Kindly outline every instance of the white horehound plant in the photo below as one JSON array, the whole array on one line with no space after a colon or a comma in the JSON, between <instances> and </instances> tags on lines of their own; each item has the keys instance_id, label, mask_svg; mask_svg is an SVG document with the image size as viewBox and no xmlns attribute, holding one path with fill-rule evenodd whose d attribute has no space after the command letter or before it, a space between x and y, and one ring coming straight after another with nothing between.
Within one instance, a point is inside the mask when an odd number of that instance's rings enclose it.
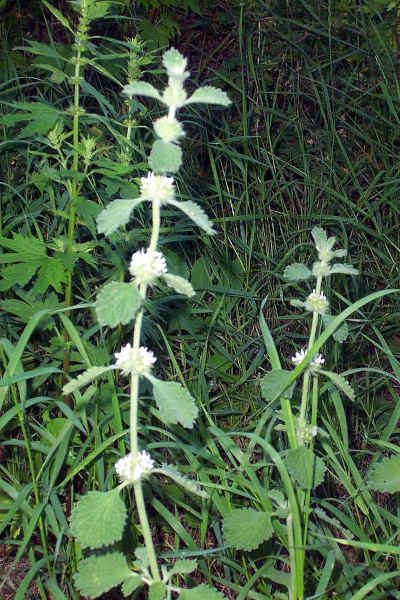
<instances>
[{"instance_id":1,"label":"white horehound plant","mask_svg":"<svg viewBox=\"0 0 400 600\"><path fill-rule=\"evenodd\" d=\"M149 597L155 600L169 599L178 593L180 600L217 600L223 596L208 585L201 585L191 589L180 589L174 582L174 576L188 574L194 571L197 565L195 560L177 560L170 569L160 565L156 555L143 496L142 483L144 478L156 475L168 476L191 492L203 496L207 496L194 481L186 478L172 465L157 465L148 452L140 447L138 428L139 381L143 377L151 383L160 418L166 425L178 424L191 429L199 412L195 400L181 383L162 381L151 374L156 358L151 350L141 345L141 333L145 301L149 288L163 282L178 293L190 297L195 294L190 282L181 277L169 273L164 255L157 250L160 230L161 208L170 205L182 211L208 234L214 233L213 226L200 206L191 201L179 201L176 197L174 178L166 175L176 173L182 164L182 152L178 142L184 135L183 127L176 117L177 110L192 103L209 103L227 106L231 103L224 92L211 86L199 87L189 98L183 86L190 72L186 71L187 60L173 47L162 56L169 83L162 93L147 82L132 82L122 90L130 98L137 94L159 100L168 108L168 114L154 122L156 138L149 157L150 172L141 181L139 198L112 201L99 215L97 221L99 233L110 234L120 226L127 224L135 207L144 202L150 202L152 211L152 228L149 246L133 252L129 266L130 282L111 282L103 287L96 299L96 311L99 322L102 326L114 327L134 321L133 341L115 354L116 361L112 366L92 367L64 386L63 394L72 394L110 370L118 369L124 377L130 377L130 453L116 462L115 468L121 482L115 489L107 492L92 491L82 497L71 513L71 531L82 549L91 549L97 551L80 562L78 571L74 576L75 585L82 595L95 598L122 583L122 594L127 597L142 586L149 586ZM109 547L121 540L127 519L127 510L119 492L126 487L133 488L145 546L135 549L136 560L131 567L121 552Z\"/></svg>"},{"instance_id":2,"label":"white horehound plant","mask_svg":"<svg viewBox=\"0 0 400 600\"><path fill-rule=\"evenodd\" d=\"M319 258L310 269L306 264L296 263L287 266L282 277L290 284L315 279L312 291L307 294L305 300L293 299L290 304L312 314L307 346L296 351L290 360L293 370L282 369L281 359L263 314L264 299L260 313L260 325L271 369L261 380L261 391L268 407L259 418L254 433L239 433L243 437L248 437L250 441L246 453L240 456L240 463L248 469L249 478L252 473L251 457L257 444L271 460L278 472L283 487L273 487L275 479L265 489L263 499L264 511L251 508L236 508L224 516L224 539L226 544L238 550L254 550L275 534L289 555L283 558L290 568L289 573L282 575L280 571L272 569L271 579L287 587L287 595L276 594L276 598L287 598L291 600L305 600L305 561L306 551L319 550L321 541L320 528L310 519L311 515L344 533L343 543L351 543L352 534L321 508L311 506L311 491L323 482L326 468L324 460L314 452L315 439L320 437L322 448L328 437L327 433L318 426L318 407L321 377L327 379L329 385L352 401L356 398L354 392L344 376L325 369L325 360L319 352L331 336L340 343L344 342L349 332L345 319L369 302L392 293L397 290L385 290L374 293L351 304L337 316L330 315L330 305L323 285L327 278L339 273L346 275L355 275L359 272L351 265L332 261L346 256L347 252L342 249L334 250L335 238L329 237L321 227L315 227L311 232ZM261 434L271 416L280 423L274 428L287 434L287 448L278 452ZM373 473L374 483L387 479L388 464L383 463L381 470ZM301 380L300 404L297 411L294 393L295 386ZM238 600L246 600L249 587L245 586L238 596ZM228 437L226 433L214 427L213 432L223 440ZM320 597L320 585L314 597Z\"/></svg>"}]
</instances>

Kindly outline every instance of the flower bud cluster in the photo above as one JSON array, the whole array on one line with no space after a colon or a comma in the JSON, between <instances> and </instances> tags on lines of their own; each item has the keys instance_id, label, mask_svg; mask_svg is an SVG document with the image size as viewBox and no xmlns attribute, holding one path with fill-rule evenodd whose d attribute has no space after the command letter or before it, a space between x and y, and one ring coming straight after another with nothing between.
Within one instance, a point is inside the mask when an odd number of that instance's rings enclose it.
<instances>
[{"instance_id":1,"label":"flower bud cluster","mask_svg":"<svg viewBox=\"0 0 400 600\"><path fill-rule=\"evenodd\" d=\"M323 315L326 313L329 307L329 302L326 297L322 291L318 295L315 289L313 289L312 293L307 297L304 305L307 310L318 313L318 314Z\"/></svg>"},{"instance_id":2,"label":"flower bud cluster","mask_svg":"<svg viewBox=\"0 0 400 600\"><path fill-rule=\"evenodd\" d=\"M116 462L115 467L116 471L122 482L134 483L151 474L154 468L154 462L150 455L145 450L136 454L136 456L130 453Z\"/></svg>"},{"instance_id":3,"label":"flower bud cluster","mask_svg":"<svg viewBox=\"0 0 400 600\"><path fill-rule=\"evenodd\" d=\"M318 432L318 428L305 423L302 425L298 424L297 428L296 433L297 440L300 446L305 446L309 445L316 436Z\"/></svg>"}]
</instances>

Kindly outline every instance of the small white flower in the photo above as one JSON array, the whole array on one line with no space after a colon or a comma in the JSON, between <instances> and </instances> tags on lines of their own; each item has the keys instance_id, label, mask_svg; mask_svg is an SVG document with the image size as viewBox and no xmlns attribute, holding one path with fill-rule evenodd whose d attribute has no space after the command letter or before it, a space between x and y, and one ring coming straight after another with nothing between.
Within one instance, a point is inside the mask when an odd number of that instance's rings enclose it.
<instances>
[{"instance_id":1,"label":"small white flower","mask_svg":"<svg viewBox=\"0 0 400 600\"><path fill-rule=\"evenodd\" d=\"M136 461L132 453L130 453L116 462L115 467L117 473L122 481L125 481L131 483L138 481L151 473L154 467L154 462L150 455L145 451L137 453Z\"/></svg>"},{"instance_id":2,"label":"small white flower","mask_svg":"<svg viewBox=\"0 0 400 600\"><path fill-rule=\"evenodd\" d=\"M296 353L291 359L294 364L296 367L304 360L306 353L307 352L303 349L299 350L301 351L296 352Z\"/></svg>"},{"instance_id":3,"label":"small white flower","mask_svg":"<svg viewBox=\"0 0 400 600\"><path fill-rule=\"evenodd\" d=\"M134 374L137 375L144 375L149 373L156 360L154 354L145 347L140 347L136 350L133 349L130 344L128 344L121 348L121 351L115 354L116 361L115 366L121 369L124 375Z\"/></svg>"},{"instance_id":4,"label":"small white flower","mask_svg":"<svg viewBox=\"0 0 400 600\"><path fill-rule=\"evenodd\" d=\"M305 304L305 308L313 312L316 312L322 315L325 313L329 306L329 303L326 297L322 291L317 295L315 288L307 298Z\"/></svg>"},{"instance_id":5,"label":"small white flower","mask_svg":"<svg viewBox=\"0 0 400 600\"><path fill-rule=\"evenodd\" d=\"M141 249L133 254L131 260L129 270L138 285L143 283L150 284L161 275L167 272L167 268L166 261L163 255L159 252L148 249L147 250Z\"/></svg>"},{"instance_id":6,"label":"small white flower","mask_svg":"<svg viewBox=\"0 0 400 600\"><path fill-rule=\"evenodd\" d=\"M317 354L312 360L310 363L310 367L318 368L322 367L325 362L325 360L322 356L321 354Z\"/></svg>"},{"instance_id":7,"label":"small white flower","mask_svg":"<svg viewBox=\"0 0 400 600\"><path fill-rule=\"evenodd\" d=\"M162 204L174 199L175 195L174 181L173 178L155 174L151 171L147 176L141 178L141 191L140 196L143 200L154 201L154 200L158 201Z\"/></svg>"},{"instance_id":8,"label":"small white flower","mask_svg":"<svg viewBox=\"0 0 400 600\"><path fill-rule=\"evenodd\" d=\"M317 436L318 432L318 427L314 426L312 429L312 436L315 437Z\"/></svg>"}]
</instances>

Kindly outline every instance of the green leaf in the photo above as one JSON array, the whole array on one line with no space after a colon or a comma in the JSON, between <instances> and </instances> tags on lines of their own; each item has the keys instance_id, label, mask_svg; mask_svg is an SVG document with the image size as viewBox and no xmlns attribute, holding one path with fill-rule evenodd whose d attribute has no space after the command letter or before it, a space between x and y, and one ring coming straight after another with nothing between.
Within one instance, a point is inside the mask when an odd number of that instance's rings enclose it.
<instances>
[{"instance_id":1,"label":"green leaf","mask_svg":"<svg viewBox=\"0 0 400 600\"><path fill-rule=\"evenodd\" d=\"M150 84L145 82L137 81L124 86L122 92L130 97L137 95L145 96L150 97L160 100L162 99L157 89Z\"/></svg>"},{"instance_id":2,"label":"green leaf","mask_svg":"<svg viewBox=\"0 0 400 600\"><path fill-rule=\"evenodd\" d=\"M187 59L176 49L173 47L166 51L163 55L162 61L164 66L166 70L172 74L183 74L185 70L187 63Z\"/></svg>"},{"instance_id":3,"label":"green leaf","mask_svg":"<svg viewBox=\"0 0 400 600\"><path fill-rule=\"evenodd\" d=\"M96 312L99 323L103 326L115 327L120 324L128 324L134 317L141 305L142 300L136 285L132 283L117 282L113 282L106 285L99 293L96 300Z\"/></svg>"},{"instance_id":4,"label":"green leaf","mask_svg":"<svg viewBox=\"0 0 400 600\"><path fill-rule=\"evenodd\" d=\"M88 596L91 598L95 598L103 594L124 581L130 574L126 559L122 553L118 552L111 552L100 556L92 556L80 562L79 567L79 571L73 577L75 585L83 596Z\"/></svg>"},{"instance_id":5,"label":"green leaf","mask_svg":"<svg viewBox=\"0 0 400 600\"><path fill-rule=\"evenodd\" d=\"M223 523L224 537L226 544L240 550L253 550L259 546L262 542L270 538L273 532L270 516L268 513L248 508L234 509L224 517Z\"/></svg>"},{"instance_id":6,"label":"green leaf","mask_svg":"<svg viewBox=\"0 0 400 600\"><path fill-rule=\"evenodd\" d=\"M191 589L182 589L179 596L179 600L224 600L224 595L208 585L203 584Z\"/></svg>"},{"instance_id":7,"label":"green leaf","mask_svg":"<svg viewBox=\"0 0 400 600\"><path fill-rule=\"evenodd\" d=\"M197 103L218 104L226 107L230 105L231 101L225 92L217 88L210 86L205 86L197 89L185 102L185 104Z\"/></svg>"},{"instance_id":8,"label":"green leaf","mask_svg":"<svg viewBox=\"0 0 400 600\"><path fill-rule=\"evenodd\" d=\"M45 293L50 286L58 293L62 293L63 288L62 284L66 283L67 279L67 274L64 266L60 259L53 256L48 256L43 259L38 275L37 279L32 290L32 296L40 295Z\"/></svg>"},{"instance_id":9,"label":"green leaf","mask_svg":"<svg viewBox=\"0 0 400 600\"><path fill-rule=\"evenodd\" d=\"M163 275L163 278L167 285L175 290L177 293L185 295L189 297L192 297L196 294L190 282L180 276L174 275L168 273Z\"/></svg>"},{"instance_id":10,"label":"green leaf","mask_svg":"<svg viewBox=\"0 0 400 600\"><path fill-rule=\"evenodd\" d=\"M189 574L196 570L198 564L196 560L178 559L171 568L168 572L168 581L174 574L181 574L179 575Z\"/></svg>"},{"instance_id":11,"label":"green leaf","mask_svg":"<svg viewBox=\"0 0 400 600\"><path fill-rule=\"evenodd\" d=\"M126 224L129 220L133 209L144 201L140 198L133 199L118 199L110 203L97 217L97 228L99 233L104 233L105 235L109 235L118 229L117 228Z\"/></svg>"},{"instance_id":12,"label":"green leaf","mask_svg":"<svg viewBox=\"0 0 400 600\"><path fill-rule=\"evenodd\" d=\"M326 468L324 463L321 458L317 457L310 448L302 447L301 447L288 451L286 456L284 462L291 476L296 479L299 485L304 489L308 488L309 473L312 473L311 489L315 488L323 482Z\"/></svg>"},{"instance_id":13,"label":"green leaf","mask_svg":"<svg viewBox=\"0 0 400 600\"><path fill-rule=\"evenodd\" d=\"M261 391L263 398L269 401L276 398L285 387L286 384L291 375L291 371L281 369L277 369L271 371L264 376L261 381ZM283 393L283 397L290 399L292 396L296 382L293 382Z\"/></svg>"},{"instance_id":14,"label":"green leaf","mask_svg":"<svg viewBox=\"0 0 400 600\"><path fill-rule=\"evenodd\" d=\"M46 246L44 242L32 236L26 236L19 234L13 234L13 238L0 237L0 245L20 255L19 257L15 257L15 260L18 260L27 262L36 261L46 255ZM0 259L4 259L3 255Z\"/></svg>"},{"instance_id":15,"label":"green leaf","mask_svg":"<svg viewBox=\"0 0 400 600\"><path fill-rule=\"evenodd\" d=\"M173 143L160 140L156 140L153 145L149 158L149 165L152 171L156 173L174 173L178 171L182 164L182 151L180 147Z\"/></svg>"},{"instance_id":16,"label":"green leaf","mask_svg":"<svg viewBox=\"0 0 400 600\"><path fill-rule=\"evenodd\" d=\"M88 19L91 21L97 19L103 18L107 13L110 7L111 3L106 1L97 0L93 4L89 5L88 10Z\"/></svg>"},{"instance_id":17,"label":"green leaf","mask_svg":"<svg viewBox=\"0 0 400 600\"><path fill-rule=\"evenodd\" d=\"M333 336L334 340L340 343L341 343L345 342L349 334L348 325L344 322L341 326L337 328L333 334ZM326 315L322 315L322 320L324 324L326 328L329 324L334 318L332 315L324 314Z\"/></svg>"},{"instance_id":18,"label":"green leaf","mask_svg":"<svg viewBox=\"0 0 400 600\"><path fill-rule=\"evenodd\" d=\"M317 245L320 249L326 245L327 241L327 237L326 233L322 228L318 227L314 227L311 232L311 234L314 240L316 247Z\"/></svg>"},{"instance_id":19,"label":"green leaf","mask_svg":"<svg viewBox=\"0 0 400 600\"><path fill-rule=\"evenodd\" d=\"M71 27L70 26L68 21L61 12L45 0L42 0L44 5L48 8L48 9L56 18L62 25L72 33L74 33Z\"/></svg>"},{"instance_id":20,"label":"green leaf","mask_svg":"<svg viewBox=\"0 0 400 600\"><path fill-rule=\"evenodd\" d=\"M160 412L160 417L163 422L167 424L173 424L180 423L183 427L192 428L195 420L198 414L198 409L193 398L185 388L180 383L174 382L165 382L152 377L153 390L156 403Z\"/></svg>"},{"instance_id":21,"label":"green leaf","mask_svg":"<svg viewBox=\"0 0 400 600\"><path fill-rule=\"evenodd\" d=\"M97 491L89 492L80 499L76 507L72 510L70 524L72 533L82 547L94 549L113 544L114 542L119 541L122 537L127 515L126 506L120 497L118 488L107 492L101 492Z\"/></svg>"},{"instance_id":22,"label":"green leaf","mask_svg":"<svg viewBox=\"0 0 400 600\"><path fill-rule=\"evenodd\" d=\"M283 275L284 279L291 281L298 281L305 280L309 279L312 275L311 270L305 265L301 263L293 263L285 268Z\"/></svg>"},{"instance_id":23,"label":"green leaf","mask_svg":"<svg viewBox=\"0 0 400 600\"><path fill-rule=\"evenodd\" d=\"M164 583L160 581L152 583L149 587L149 591L148 598L150 600L164 600L165 596L166 588Z\"/></svg>"},{"instance_id":24,"label":"green leaf","mask_svg":"<svg viewBox=\"0 0 400 600\"><path fill-rule=\"evenodd\" d=\"M211 222L206 214L200 206L195 203L191 201L186 201L182 202L174 200L167 202L170 204L175 206L182 211L193 221L200 227L209 234L213 234L216 233L213 227Z\"/></svg>"},{"instance_id":25,"label":"green leaf","mask_svg":"<svg viewBox=\"0 0 400 600\"><path fill-rule=\"evenodd\" d=\"M209 498L208 494L200 488L194 480L187 477L180 473L177 468L172 465L164 465L160 468L154 469L154 473L159 473L170 478L189 492L197 495L204 498Z\"/></svg>"},{"instance_id":26,"label":"green leaf","mask_svg":"<svg viewBox=\"0 0 400 600\"><path fill-rule=\"evenodd\" d=\"M141 577L132 573L131 574L124 582L122 586L122 592L124 597L130 596L134 591L143 585L143 583Z\"/></svg>"},{"instance_id":27,"label":"green leaf","mask_svg":"<svg viewBox=\"0 0 400 600\"><path fill-rule=\"evenodd\" d=\"M64 385L62 390L64 395L68 395L79 389L84 386L87 385L104 373L114 368L113 366L103 367L98 366L91 367L82 373L76 378L70 381Z\"/></svg>"},{"instance_id":28,"label":"green leaf","mask_svg":"<svg viewBox=\"0 0 400 600\"><path fill-rule=\"evenodd\" d=\"M345 378L342 376L333 372L326 371L321 369L321 370L317 371L330 379L334 385L346 395L351 401L355 401L355 395L354 391Z\"/></svg>"},{"instance_id":29,"label":"green leaf","mask_svg":"<svg viewBox=\"0 0 400 600\"><path fill-rule=\"evenodd\" d=\"M329 275L334 275L332 274L340 273L348 275L358 275L359 271L351 265L344 264L338 263L334 263L330 268Z\"/></svg>"},{"instance_id":30,"label":"green leaf","mask_svg":"<svg viewBox=\"0 0 400 600\"><path fill-rule=\"evenodd\" d=\"M370 474L368 483L369 487L383 493L387 492L390 493L400 492L400 454L388 458L384 458L381 462L376 465Z\"/></svg>"},{"instance_id":31,"label":"green leaf","mask_svg":"<svg viewBox=\"0 0 400 600\"><path fill-rule=\"evenodd\" d=\"M2 268L1 273L3 277L0 283L0 290L4 291L9 289L15 285L24 286L33 278L40 265L40 263L29 262L31 263L20 263Z\"/></svg>"}]
</instances>

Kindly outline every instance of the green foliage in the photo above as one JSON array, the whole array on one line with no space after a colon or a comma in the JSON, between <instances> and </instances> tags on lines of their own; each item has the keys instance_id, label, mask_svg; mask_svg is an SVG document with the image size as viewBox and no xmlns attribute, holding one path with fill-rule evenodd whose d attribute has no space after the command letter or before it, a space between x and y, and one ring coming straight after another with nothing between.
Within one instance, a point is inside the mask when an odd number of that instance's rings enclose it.
<instances>
[{"instance_id":1,"label":"green foliage","mask_svg":"<svg viewBox=\"0 0 400 600\"><path fill-rule=\"evenodd\" d=\"M179 146L173 143L160 140L155 140L149 159L149 165L152 171L159 173L174 173L178 172L182 164L182 152Z\"/></svg>"},{"instance_id":2,"label":"green foliage","mask_svg":"<svg viewBox=\"0 0 400 600\"><path fill-rule=\"evenodd\" d=\"M300 281L309 279L312 275L312 273L305 264L299 263L295 263L286 267L283 274L284 279L291 281Z\"/></svg>"},{"instance_id":3,"label":"green foliage","mask_svg":"<svg viewBox=\"0 0 400 600\"><path fill-rule=\"evenodd\" d=\"M334 385L348 397L351 401L355 401L355 395L354 391L343 376L329 371L321 370L321 373L330 379Z\"/></svg>"},{"instance_id":4,"label":"green foliage","mask_svg":"<svg viewBox=\"0 0 400 600\"><path fill-rule=\"evenodd\" d=\"M373 468L369 475L369 487L382 493L388 492L389 493L395 493L400 491L400 455L394 455L389 458L385 458Z\"/></svg>"},{"instance_id":5,"label":"green foliage","mask_svg":"<svg viewBox=\"0 0 400 600\"><path fill-rule=\"evenodd\" d=\"M153 582L149 587L149 594L148 596L149 600L164 600L166 591L166 587L164 583L162 582Z\"/></svg>"},{"instance_id":6,"label":"green foliage","mask_svg":"<svg viewBox=\"0 0 400 600\"><path fill-rule=\"evenodd\" d=\"M74 583L83 596L87 596L90 598L96 598L116 586L120 584L130 576L130 571L127 564L125 556L119 552L109 552L103 555L93 555L81 561L79 566L79 570L74 576Z\"/></svg>"},{"instance_id":7,"label":"green foliage","mask_svg":"<svg viewBox=\"0 0 400 600\"><path fill-rule=\"evenodd\" d=\"M94 549L113 544L121 539L127 517L127 511L124 503L120 497L118 489L107 492L90 492L81 498L71 514L70 524L72 533L82 547Z\"/></svg>"},{"instance_id":8,"label":"green foliage","mask_svg":"<svg viewBox=\"0 0 400 600\"><path fill-rule=\"evenodd\" d=\"M316 456L310 448L300 447L289 451L285 458L285 464L290 474L303 489L307 489L309 486L313 489L322 483L324 479L326 467L322 459Z\"/></svg>"},{"instance_id":9,"label":"green foliage","mask_svg":"<svg viewBox=\"0 0 400 600\"><path fill-rule=\"evenodd\" d=\"M179 596L179 600L222 600L224 597L222 593L218 592L213 588L207 585L202 584L191 589L182 589Z\"/></svg>"},{"instance_id":10,"label":"green foliage","mask_svg":"<svg viewBox=\"0 0 400 600\"><path fill-rule=\"evenodd\" d=\"M183 212L193 221L201 228L207 233L211 235L215 233L212 224L202 208L195 203L191 201L177 202L179 201L172 201L169 203L179 208Z\"/></svg>"},{"instance_id":11,"label":"green foliage","mask_svg":"<svg viewBox=\"0 0 400 600\"><path fill-rule=\"evenodd\" d=\"M126 597L130 596L133 592L142 586L143 586L143 583L141 577L132 573L131 573L129 577L123 582L122 589L123 596Z\"/></svg>"},{"instance_id":12,"label":"green foliage","mask_svg":"<svg viewBox=\"0 0 400 600\"><path fill-rule=\"evenodd\" d=\"M163 467L155 470L157 472L163 475L168 477L173 480L191 494L194 494L203 498L208 498L208 494L199 487L196 482L189 478L182 475L179 470L172 465L164 465Z\"/></svg>"},{"instance_id":13,"label":"green foliage","mask_svg":"<svg viewBox=\"0 0 400 600\"><path fill-rule=\"evenodd\" d=\"M99 293L96 302L96 312L99 323L103 326L115 327L120 324L127 324L132 320L141 306L142 300L136 285L132 283L116 282L108 283Z\"/></svg>"},{"instance_id":14,"label":"green foliage","mask_svg":"<svg viewBox=\"0 0 400 600\"><path fill-rule=\"evenodd\" d=\"M167 424L175 424L180 423L183 427L192 428L195 420L198 414L198 410L195 401L188 391L180 384L176 382L166 382L152 377L153 391L155 400L160 413L160 417L163 422Z\"/></svg>"},{"instance_id":15,"label":"green foliage","mask_svg":"<svg viewBox=\"0 0 400 600\"><path fill-rule=\"evenodd\" d=\"M226 544L240 550L254 550L263 542L267 540L272 536L273 530L269 513L247 508L242 509L235 509L226 515L223 522L224 536Z\"/></svg>"},{"instance_id":16,"label":"green foliage","mask_svg":"<svg viewBox=\"0 0 400 600\"><path fill-rule=\"evenodd\" d=\"M168 286L174 289L177 293L182 294L186 296L191 297L195 295L195 293L191 284L191 283L182 277L176 275L168 274L168 273L163 276L164 281L166 282Z\"/></svg>"},{"instance_id":17,"label":"green foliage","mask_svg":"<svg viewBox=\"0 0 400 600\"><path fill-rule=\"evenodd\" d=\"M114 367L98 367L94 366L80 374L77 378L72 380L63 386L63 394L66 395L70 394L87 385L99 377L106 372Z\"/></svg>"},{"instance_id":18,"label":"green foliage","mask_svg":"<svg viewBox=\"0 0 400 600\"><path fill-rule=\"evenodd\" d=\"M281 369L279 370L274 370L266 374L261 381L261 391L265 400L272 401L279 397L281 394L285 397L289 399L292 397L295 386L295 382L292 383L286 388L288 380L292 372Z\"/></svg>"},{"instance_id":19,"label":"green foliage","mask_svg":"<svg viewBox=\"0 0 400 600\"><path fill-rule=\"evenodd\" d=\"M127 224L135 207L139 205L142 201L141 197L133 199L117 199L110 203L97 217L97 228L99 233L103 233L107 236L116 231L120 227Z\"/></svg>"}]
</instances>

